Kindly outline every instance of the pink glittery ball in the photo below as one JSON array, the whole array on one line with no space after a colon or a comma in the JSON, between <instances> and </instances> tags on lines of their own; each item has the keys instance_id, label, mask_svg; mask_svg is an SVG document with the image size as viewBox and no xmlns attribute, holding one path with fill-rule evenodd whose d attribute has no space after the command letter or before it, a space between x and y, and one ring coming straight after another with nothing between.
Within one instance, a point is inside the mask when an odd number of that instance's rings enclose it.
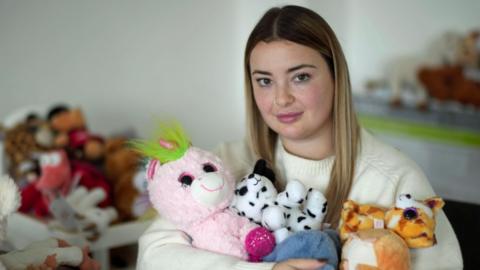
<instances>
[{"instance_id":1,"label":"pink glittery ball","mask_svg":"<svg viewBox=\"0 0 480 270\"><path fill-rule=\"evenodd\" d=\"M246 250L249 255L249 261L256 262L261 261L261 259L267 255L272 252L275 246L275 239L272 233L266 229L262 227L258 227L249 232L246 237L245 242L245 246Z\"/></svg>"}]
</instances>

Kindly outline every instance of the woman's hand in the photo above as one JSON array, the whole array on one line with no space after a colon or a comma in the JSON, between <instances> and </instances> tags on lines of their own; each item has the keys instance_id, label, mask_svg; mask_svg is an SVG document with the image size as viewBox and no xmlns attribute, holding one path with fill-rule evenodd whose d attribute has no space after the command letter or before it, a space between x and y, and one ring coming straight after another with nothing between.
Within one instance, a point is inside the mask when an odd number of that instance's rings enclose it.
<instances>
[{"instance_id":1,"label":"woman's hand","mask_svg":"<svg viewBox=\"0 0 480 270\"><path fill-rule=\"evenodd\" d=\"M314 270L319 268L325 265L326 264L326 260L306 259L291 259L281 262L275 264L272 270Z\"/></svg>"}]
</instances>

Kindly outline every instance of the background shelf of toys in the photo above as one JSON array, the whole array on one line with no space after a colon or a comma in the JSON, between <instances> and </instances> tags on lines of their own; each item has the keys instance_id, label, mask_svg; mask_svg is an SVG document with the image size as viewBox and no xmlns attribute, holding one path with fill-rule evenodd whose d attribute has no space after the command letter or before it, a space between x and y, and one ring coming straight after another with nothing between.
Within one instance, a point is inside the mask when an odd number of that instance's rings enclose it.
<instances>
[{"instance_id":1,"label":"background shelf of toys","mask_svg":"<svg viewBox=\"0 0 480 270\"><path fill-rule=\"evenodd\" d=\"M102 136L88 129L86 120L81 109L67 105L55 105L42 107L22 108L8 116L3 123L0 150L1 173L7 173L12 176L19 188L22 196L19 213L13 214L9 219L7 230L7 238L12 246L17 249L25 247L33 241L39 241L49 237L57 237L79 246L89 245L95 257L101 264L103 269L108 269L110 264L109 249L116 247L137 243L138 238L150 223L153 216L146 189L143 165L139 155L131 150L127 144L130 135Z\"/></svg>"}]
</instances>

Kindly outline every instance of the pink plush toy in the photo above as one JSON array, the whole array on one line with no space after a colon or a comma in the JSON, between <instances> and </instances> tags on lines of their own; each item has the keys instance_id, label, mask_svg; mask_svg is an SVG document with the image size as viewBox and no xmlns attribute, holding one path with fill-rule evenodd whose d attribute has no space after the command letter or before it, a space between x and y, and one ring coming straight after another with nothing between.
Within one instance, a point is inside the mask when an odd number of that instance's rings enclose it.
<instances>
[{"instance_id":1,"label":"pink plush toy","mask_svg":"<svg viewBox=\"0 0 480 270\"><path fill-rule=\"evenodd\" d=\"M265 229L236 214L228 209L234 193L235 181L230 172L226 170L221 160L210 152L191 146L190 141L179 124L161 124L159 131L159 136L153 141L145 142L137 141L132 144L140 152L151 159L148 164L147 169L148 188L150 199L155 209L164 217L190 236L194 247L234 256L244 259L248 258L252 261L258 261L273 250L275 243L273 235Z\"/></svg>"}]
</instances>

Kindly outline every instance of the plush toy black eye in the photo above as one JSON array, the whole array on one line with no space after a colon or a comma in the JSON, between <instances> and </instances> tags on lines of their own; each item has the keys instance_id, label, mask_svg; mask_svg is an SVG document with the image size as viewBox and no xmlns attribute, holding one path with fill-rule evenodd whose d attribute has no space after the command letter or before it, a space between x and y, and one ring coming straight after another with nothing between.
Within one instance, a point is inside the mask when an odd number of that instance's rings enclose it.
<instances>
[{"instance_id":1,"label":"plush toy black eye","mask_svg":"<svg viewBox=\"0 0 480 270\"><path fill-rule=\"evenodd\" d=\"M414 208L408 208L404 210L403 215L405 219L410 220L416 219L418 217L418 213L416 209Z\"/></svg>"},{"instance_id":2,"label":"plush toy black eye","mask_svg":"<svg viewBox=\"0 0 480 270\"><path fill-rule=\"evenodd\" d=\"M203 171L208 173L211 172L216 172L217 170L217 169L213 164L209 163L205 163L203 166Z\"/></svg>"},{"instance_id":3,"label":"plush toy black eye","mask_svg":"<svg viewBox=\"0 0 480 270\"><path fill-rule=\"evenodd\" d=\"M178 180L182 185L183 186L190 186L192 183L194 179L194 177L188 174L184 173L183 173L179 176Z\"/></svg>"}]
</instances>

